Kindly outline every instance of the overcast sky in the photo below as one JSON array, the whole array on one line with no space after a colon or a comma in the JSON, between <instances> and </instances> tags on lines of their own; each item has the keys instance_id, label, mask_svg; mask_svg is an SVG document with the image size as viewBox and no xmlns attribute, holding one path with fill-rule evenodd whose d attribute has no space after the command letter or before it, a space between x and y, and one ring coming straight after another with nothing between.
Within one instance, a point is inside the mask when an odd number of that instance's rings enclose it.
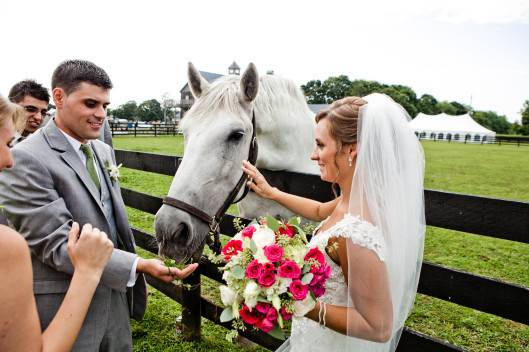
<instances>
[{"instance_id":1,"label":"overcast sky","mask_svg":"<svg viewBox=\"0 0 529 352\"><path fill-rule=\"evenodd\" d=\"M244 69L249 62L254 62L261 73L274 69L276 74L292 79L299 85L313 79L323 80L333 75L346 74L351 79L363 79L410 86L419 96L427 92L440 100L455 100L481 110L492 110L507 116L510 121L517 120L524 101L529 99L529 0L462 0L336 1L332 0L316 1L271 0L263 1L110 1L64 1L8 0L2 2L0 26L3 41L0 65L0 93L6 96L13 83L26 78L34 78L49 87L52 71L63 60L73 58L89 59L106 70L115 84L110 98L114 107L129 100L160 99L165 92L175 99L185 82L187 62L192 61L200 70L227 74L227 68L234 60Z\"/></svg>"}]
</instances>

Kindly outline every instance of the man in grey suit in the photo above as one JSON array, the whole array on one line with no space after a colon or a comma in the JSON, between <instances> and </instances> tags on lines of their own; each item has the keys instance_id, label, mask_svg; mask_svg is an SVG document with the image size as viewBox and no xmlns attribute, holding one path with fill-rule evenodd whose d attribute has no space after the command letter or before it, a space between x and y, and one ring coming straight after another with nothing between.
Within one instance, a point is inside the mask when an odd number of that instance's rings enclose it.
<instances>
[{"instance_id":1,"label":"man in grey suit","mask_svg":"<svg viewBox=\"0 0 529 352\"><path fill-rule=\"evenodd\" d=\"M67 253L67 239L72 222L89 223L108 234L115 248L102 276L78 338L74 347L74 351L132 351L132 343L129 317L142 318L146 307L146 287L143 272L167 282L185 277L196 269L195 263L182 270L166 267L160 260L139 258L135 253L134 244L119 186L115 172L115 158L111 148L97 139L106 116L106 108L109 103L109 94L112 84L106 72L91 62L70 59L58 66L52 77L52 96L57 109L55 119L51 121L37 133L13 148L14 168L0 172L0 201L3 206L10 224L27 239L31 252L34 280L34 290L42 329L46 328L57 311L69 285L73 269Z\"/></svg>"}]
</instances>

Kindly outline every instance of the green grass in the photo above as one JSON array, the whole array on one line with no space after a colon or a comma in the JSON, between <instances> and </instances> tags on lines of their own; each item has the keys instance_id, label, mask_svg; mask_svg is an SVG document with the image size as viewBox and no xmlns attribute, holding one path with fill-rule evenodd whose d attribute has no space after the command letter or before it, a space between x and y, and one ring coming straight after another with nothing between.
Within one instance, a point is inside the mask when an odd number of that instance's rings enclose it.
<instances>
[{"instance_id":1,"label":"green grass","mask_svg":"<svg viewBox=\"0 0 529 352\"><path fill-rule=\"evenodd\" d=\"M425 188L525 201L529 200L529 147L486 145L465 145L453 143L423 142L426 158ZM492 315L419 294L413 311L407 322L407 326L421 332L443 339L472 351L529 351L529 327ZM425 260L469 272L529 287L529 245L428 226L424 254ZM143 323L132 322L135 351L181 351L186 350L247 351L253 348L228 343L223 339L226 330L204 320L202 343L184 343L174 332L176 318L180 313L180 305L151 288L148 311ZM182 137L122 137L114 138L115 147L119 149L138 150L163 154L182 155ZM123 186L161 197L167 193L172 177L125 169L121 181ZM130 208L128 212L132 225L153 233L153 216ZM203 280L203 294L209 299L218 303L217 284L208 279Z\"/></svg>"}]
</instances>

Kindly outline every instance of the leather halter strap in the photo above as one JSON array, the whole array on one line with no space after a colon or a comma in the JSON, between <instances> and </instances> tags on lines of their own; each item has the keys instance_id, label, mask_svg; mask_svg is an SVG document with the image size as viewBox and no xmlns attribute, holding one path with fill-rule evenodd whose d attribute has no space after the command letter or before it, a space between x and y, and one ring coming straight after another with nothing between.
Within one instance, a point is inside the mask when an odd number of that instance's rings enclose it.
<instances>
[{"instance_id":1,"label":"leather halter strap","mask_svg":"<svg viewBox=\"0 0 529 352\"><path fill-rule=\"evenodd\" d=\"M224 202L214 216L209 215L203 211L187 203L168 196L163 198L163 204L165 204L180 209L201 220L209 226L209 234L205 238L205 240L208 245L215 253L220 254L220 248L219 227L222 217L224 216L230 205L240 201L247 195L249 188L246 184L248 179L244 172L241 177ZM258 152L258 146L256 138L255 112L252 112L252 134L248 157L248 161L252 164L256 163ZM235 202L234 199L244 186L243 194ZM214 235L212 240L209 235Z\"/></svg>"}]
</instances>

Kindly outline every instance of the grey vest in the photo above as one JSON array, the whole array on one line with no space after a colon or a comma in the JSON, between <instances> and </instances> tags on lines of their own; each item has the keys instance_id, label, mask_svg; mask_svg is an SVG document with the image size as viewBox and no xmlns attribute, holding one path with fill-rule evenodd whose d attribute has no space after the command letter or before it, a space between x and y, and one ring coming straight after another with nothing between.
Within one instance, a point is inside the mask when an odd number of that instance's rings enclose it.
<instances>
[{"instance_id":1,"label":"grey vest","mask_svg":"<svg viewBox=\"0 0 529 352\"><path fill-rule=\"evenodd\" d=\"M114 215L114 206L110 192L109 186L107 183L106 178L104 174L108 171L102 167L98 160L95 163L98 170L101 188L100 199L105 217L110 225L110 229L111 233L107 236L116 244L118 248L123 249L123 245L120 242L120 238L118 234L116 223ZM99 158L94 158L97 160Z\"/></svg>"}]
</instances>

